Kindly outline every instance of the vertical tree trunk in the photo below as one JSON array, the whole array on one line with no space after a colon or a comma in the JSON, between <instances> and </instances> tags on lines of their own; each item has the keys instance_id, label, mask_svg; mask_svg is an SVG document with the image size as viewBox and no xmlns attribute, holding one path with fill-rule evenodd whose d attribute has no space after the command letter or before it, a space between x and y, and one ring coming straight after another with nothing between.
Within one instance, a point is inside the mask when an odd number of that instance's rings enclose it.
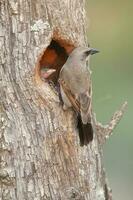
<instances>
[{"instance_id":1,"label":"vertical tree trunk","mask_svg":"<svg viewBox=\"0 0 133 200\"><path fill-rule=\"evenodd\" d=\"M62 107L55 89L46 82L41 80L40 71L43 66L57 69L56 72L51 78L56 85L60 68L61 68L73 48L80 45L87 45L86 41L84 0L39 0L35 1L31 0L16 1L2 0L0 3L0 102L0 199L5 200L33 200L46 200L50 199L57 200L68 200L72 199L87 200L108 200L112 198L106 182L104 170L102 164L102 145L122 115L122 111L115 114L113 119L108 126L103 127L94 120L95 134L92 143L84 147L80 147L78 139L78 131L75 127L75 116L72 110L63 111Z\"/></svg>"}]
</instances>

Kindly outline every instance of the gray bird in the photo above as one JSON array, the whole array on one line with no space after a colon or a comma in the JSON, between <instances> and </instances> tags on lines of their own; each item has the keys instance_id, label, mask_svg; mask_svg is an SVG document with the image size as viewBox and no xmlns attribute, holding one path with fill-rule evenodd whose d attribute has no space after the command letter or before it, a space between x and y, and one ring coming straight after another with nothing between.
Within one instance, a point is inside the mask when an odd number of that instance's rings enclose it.
<instances>
[{"instance_id":1,"label":"gray bird","mask_svg":"<svg viewBox=\"0 0 133 200\"><path fill-rule=\"evenodd\" d=\"M94 49L87 47L76 47L70 54L66 62L63 66L60 72L59 79L60 88L61 96L63 103L63 107L65 110L71 107L76 111L77 115L77 121L78 119L77 125L79 132L80 144L81 146L86 145L93 139L93 130L91 116L91 99L92 97L90 73L89 69L89 65L87 65L87 60L89 64L89 62L90 56L94 54L100 52L95 49Z\"/></svg>"}]
</instances>

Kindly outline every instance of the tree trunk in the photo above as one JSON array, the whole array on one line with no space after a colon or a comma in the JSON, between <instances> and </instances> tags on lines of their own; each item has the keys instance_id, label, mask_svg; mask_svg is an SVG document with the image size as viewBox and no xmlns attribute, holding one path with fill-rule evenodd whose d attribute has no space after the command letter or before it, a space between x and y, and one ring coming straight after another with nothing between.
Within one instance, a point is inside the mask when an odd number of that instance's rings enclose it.
<instances>
[{"instance_id":1,"label":"tree trunk","mask_svg":"<svg viewBox=\"0 0 133 200\"><path fill-rule=\"evenodd\" d=\"M76 128L75 115L73 110L63 111L56 89L58 76L60 69L65 62L69 54L75 46L87 46L85 23L85 19L84 0L29 0L17 1L1 0L0 5L0 106L0 199L5 200L49 200L69 200L73 199L80 200L107 200L112 199L111 194L106 182L105 173L102 164L102 146L108 136L111 132L122 115L124 108L115 114L113 119L108 126L104 127L93 119L95 132L94 139L88 146L80 147L78 136L78 131ZM42 81L40 71L42 67L56 68L56 73L47 81ZM54 83L54 87L49 84L51 79Z\"/></svg>"}]
</instances>

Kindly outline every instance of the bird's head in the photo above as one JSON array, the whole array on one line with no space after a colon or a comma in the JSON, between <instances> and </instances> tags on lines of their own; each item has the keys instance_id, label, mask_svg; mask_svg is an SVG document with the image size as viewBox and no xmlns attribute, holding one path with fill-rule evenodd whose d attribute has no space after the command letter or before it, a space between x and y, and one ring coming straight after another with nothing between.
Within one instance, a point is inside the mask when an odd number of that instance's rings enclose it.
<instances>
[{"instance_id":1,"label":"bird's head","mask_svg":"<svg viewBox=\"0 0 133 200\"><path fill-rule=\"evenodd\" d=\"M48 79L50 75L54 73L56 70L55 69L45 68L47 67L41 69L41 77L45 79Z\"/></svg>"},{"instance_id":2,"label":"bird's head","mask_svg":"<svg viewBox=\"0 0 133 200\"><path fill-rule=\"evenodd\" d=\"M98 53L99 51L90 47L78 47L76 48L72 51L72 52L70 56L74 58L74 57L79 59L80 60L84 61L88 60L89 57L94 54Z\"/></svg>"}]
</instances>

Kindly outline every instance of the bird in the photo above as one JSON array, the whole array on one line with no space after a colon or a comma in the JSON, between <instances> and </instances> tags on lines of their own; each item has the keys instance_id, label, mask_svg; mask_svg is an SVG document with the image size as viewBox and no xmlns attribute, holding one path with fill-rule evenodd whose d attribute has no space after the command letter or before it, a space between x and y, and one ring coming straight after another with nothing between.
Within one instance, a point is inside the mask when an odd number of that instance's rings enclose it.
<instances>
[{"instance_id":1,"label":"bird","mask_svg":"<svg viewBox=\"0 0 133 200\"><path fill-rule=\"evenodd\" d=\"M72 107L72 109L76 112L77 122L77 127L79 131L80 146L88 145L93 139L93 134L92 115L92 111L91 104L92 98L91 77L90 71L89 68L89 63L91 55L92 55L99 52L99 51L90 47L85 47L79 46L74 49L69 55L66 62L65 63L62 67L60 71L59 77L59 81L61 98L63 102L63 109L66 110Z\"/></svg>"},{"instance_id":2,"label":"bird","mask_svg":"<svg viewBox=\"0 0 133 200\"><path fill-rule=\"evenodd\" d=\"M46 67L42 67L40 71L41 71L41 75L40 75L42 79L46 80L47 79L49 78L51 74L52 74L57 70L50 68Z\"/></svg>"}]
</instances>

